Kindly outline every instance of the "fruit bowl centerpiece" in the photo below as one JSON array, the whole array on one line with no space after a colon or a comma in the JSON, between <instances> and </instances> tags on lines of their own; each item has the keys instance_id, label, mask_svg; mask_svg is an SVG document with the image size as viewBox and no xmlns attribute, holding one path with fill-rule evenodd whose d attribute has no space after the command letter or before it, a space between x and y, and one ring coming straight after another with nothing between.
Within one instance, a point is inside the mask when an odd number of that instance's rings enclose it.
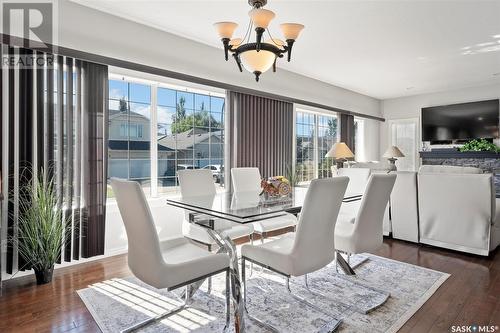
<instances>
[{"instance_id":1,"label":"fruit bowl centerpiece","mask_svg":"<svg viewBox=\"0 0 500 333\"><path fill-rule=\"evenodd\" d=\"M275 177L271 177L267 179L263 179L261 182L262 194L266 194L270 196L275 196L275 197L288 195L291 191L291 186L289 180L282 176L277 176Z\"/></svg>"}]
</instances>

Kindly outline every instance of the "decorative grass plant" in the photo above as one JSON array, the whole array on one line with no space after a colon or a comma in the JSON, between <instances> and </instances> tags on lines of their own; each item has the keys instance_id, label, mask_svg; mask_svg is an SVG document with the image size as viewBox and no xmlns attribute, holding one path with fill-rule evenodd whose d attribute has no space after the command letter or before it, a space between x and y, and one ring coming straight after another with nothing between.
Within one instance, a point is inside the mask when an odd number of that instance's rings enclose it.
<instances>
[{"instance_id":1,"label":"decorative grass plant","mask_svg":"<svg viewBox=\"0 0 500 333\"><path fill-rule=\"evenodd\" d=\"M19 195L18 232L17 238L12 239L18 249L19 256L27 263L26 267L34 269L38 285L51 282L54 265L60 258L65 239L69 236L69 226L64 219L61 207L62 198L59 198L55 188L53 180L43 170L37 178L24 177L28 180L20 183Z\"/></svg>"}]
</instances>

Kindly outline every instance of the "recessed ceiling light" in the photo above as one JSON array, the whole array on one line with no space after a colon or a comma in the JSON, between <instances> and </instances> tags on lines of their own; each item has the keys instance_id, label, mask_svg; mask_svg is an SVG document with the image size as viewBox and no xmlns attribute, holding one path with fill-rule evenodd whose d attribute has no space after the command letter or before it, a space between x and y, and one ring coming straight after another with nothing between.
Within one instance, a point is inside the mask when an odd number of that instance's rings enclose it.
<instances>
[{"instance_id":1,"label":"recessed ceiling light","mask_svg":"<svg viewBox=\"0 0 500 333\"><path fill-rule=\"evenodd\" d=\"M498 34L496 35L491 36L494 38L500 38L500 34Z\"/></svg>"},{"instance_id":2,"label":"recessed ceiling light","mask_svg":"<svg viewBox=\"0 0 500 333\"><path fill-rule=\"evenodd\" d=\"M411 90L415 88L412 86L408 87L407 86L406 90Z\"/></svg>"}]
</instances>

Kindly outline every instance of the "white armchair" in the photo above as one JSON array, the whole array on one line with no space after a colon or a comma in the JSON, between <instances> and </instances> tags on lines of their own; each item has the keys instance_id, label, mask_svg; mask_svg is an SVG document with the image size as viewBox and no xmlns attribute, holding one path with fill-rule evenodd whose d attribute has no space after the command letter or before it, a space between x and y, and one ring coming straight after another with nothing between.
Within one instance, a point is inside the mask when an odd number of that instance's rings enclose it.
<instances>
[{"instance_id":1,"label":"white armchair","mask_svg":"<svg viewBox=\"0 0 500 333\"><path fill-rule=\"evenodd\" d=\"M421 243L427 244L470 253L486 256L500 244L500 200L495 198L495 189L493 183L492 174L481 174L474 168L463 169L434 167L432 168L421 168L418 177L418 191L420 226L419 230Z\"/></svg>"}]
</instances>

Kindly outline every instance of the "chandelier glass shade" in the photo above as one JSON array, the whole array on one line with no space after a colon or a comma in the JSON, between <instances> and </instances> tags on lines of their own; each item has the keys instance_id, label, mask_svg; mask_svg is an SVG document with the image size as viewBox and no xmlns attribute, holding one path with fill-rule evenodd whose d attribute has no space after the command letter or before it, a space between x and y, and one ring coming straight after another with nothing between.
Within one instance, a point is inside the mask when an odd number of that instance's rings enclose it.
<instances>
[{"instance_id":1,"label":"chandelier glass shade","mask_svg":"<svg viewBox=\"0 0 500 333\"><path fill-rule=\"evenodd\" d=\"M268 29L269 24L275 16L274 12L262 8L267 2L267 0L248 0L249 4L253 7L249 12L250 21L245 35L241 38L233 38L234 32L239 24L232 22L218 22L214 24L223 44L226 62L228 60L231 53L241 73L244 68L255 75L256 82L258 81L261 74L272 68L275 73L276 69L276 62L278 58L283 58L287 53L287 59L290 63L292 47L295 41L304 27L302 24L294 23L284 23L280 25L281 30L285 38L286 42L272 37ZM252 34L252 30L255 31L255 41L251 41ZM263 41L263 36L267 31L268 38Z\"/></svg>"}]
</instances>

